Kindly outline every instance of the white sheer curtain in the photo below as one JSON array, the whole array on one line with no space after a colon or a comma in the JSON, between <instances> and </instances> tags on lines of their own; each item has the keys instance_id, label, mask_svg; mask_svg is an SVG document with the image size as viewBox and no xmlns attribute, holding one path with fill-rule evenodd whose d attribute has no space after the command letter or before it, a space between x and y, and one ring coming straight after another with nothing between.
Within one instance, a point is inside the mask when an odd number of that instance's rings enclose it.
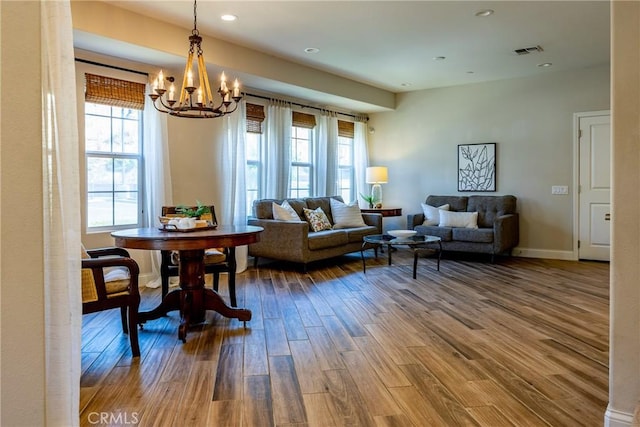
<instances>
[{"instance_id":1,"label":"white sheer curtain","mask_svg":"<svg viewBox=\"0 0 640 427\"><path fill-rule=\"evenodd\" d=\"M369 163L368 155L367 134L367 127L366 118L361 118L357 117L354 126L354 157L355 175L356 197L362 207L368 207L368 204L361 200L360 193L365 194L369 193L367 186L365 177L366 169Z\"/></svg>"},{"instance_id":2,"label":"white sheer curtain","mask_svg":"<svg viewBox=\"0 0 640 427\"><path fill-rule=\"evenodd\" d=\"M330 112L323 112L321 116L316 116L315 147L316 170L314 188L314 196L331 196L337 194L338 164L337 150L338 140L338 123L337 114Z\"/></svg>"},{"instance_id":3,"label":"white sheer curtain","mask_svg":"<svg viewBox=\"0 0 640 427\"><path fill-rule=\"evenodd\" d=\"M75 426L79 424L79 399L81 327L82 322L80 240L79 151L76 100L76 90L70 1L51 1L41 0L41 51L43 114L43 215L44 247L45 337L46 426Z\"/></svg>"},{"instance_id":4,"label":"white sheer curtain","mask_svg":"<svg viewBox=\"0 0 640 427\"><path fill-rule=\"evenodd\" d=\"M222 224L247 225L246 184L245 178L246 168L246 101L242 100L234 113L223 118L223 124L224 138L222 156L222 175L226 181L222 187L222 196L223 202L221 220ZM236 247L237 272L244 271L247 267L248 246Z\"/></svg>"},{"instance_id":5,"label":"white sheer curtain","mask_svg":"<svg viewBox=\"0 0 640 427\"><path fill-rule=\"evenodd\" d=\"M156 226L163 205L173 205L169 156L167 122L167 115L157 111L148 98L145 103L145 108L143 114L143 153L145 172L145 187L146 193L144 210L146 226ZM161 260L159 251L150 252L153 277L145 286L154 288L161 287L160 274L160 264ZM150 93L150 87L147 83L146 93Z\"/></svg>"},{"instance_id":6,"label":"white sheer curtain","mask_svg":"<svg viewBox=\"0 0 640 427\"><path fill-rule=\"evenodd\" d=\"M290 104L283 101L272 100L267 107L265 122L266 127L265 138L265 142L263 146L263 160L264 158L263 178L262 182L265 182L265 198L285 198L289 196L290 184L290 174L292 113Z\"/></svg>"}]
</instances>

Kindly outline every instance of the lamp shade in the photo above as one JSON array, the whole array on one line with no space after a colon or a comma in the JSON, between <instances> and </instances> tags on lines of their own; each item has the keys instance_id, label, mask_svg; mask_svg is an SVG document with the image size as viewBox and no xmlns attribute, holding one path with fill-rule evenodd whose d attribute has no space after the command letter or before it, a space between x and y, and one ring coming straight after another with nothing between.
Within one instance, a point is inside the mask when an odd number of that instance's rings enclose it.
<instances>
[{"instance_id":1,"label":"lamp shade","mask_svg":"<svg viewBox=\"0 0 640 427\"><path fill-rule=\"evenodd\" d=\"M375 166L377 167L366 167L366 184L384 184L388 182L388 171L387 167Z\"/></svg>"}]
</instances>

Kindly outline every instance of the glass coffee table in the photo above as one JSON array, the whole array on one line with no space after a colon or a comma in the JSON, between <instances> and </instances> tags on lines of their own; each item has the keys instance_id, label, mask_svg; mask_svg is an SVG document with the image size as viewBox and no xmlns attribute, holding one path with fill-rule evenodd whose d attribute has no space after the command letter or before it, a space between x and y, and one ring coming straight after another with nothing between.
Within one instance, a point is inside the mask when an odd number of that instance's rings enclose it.
<instances>
[{"instance_id":1,"label":"glass coffee table","mask_svg":"<svg viewBox=\"0 0 640 427\"><path fill-rule=\"evenodd\" d=\"M407 246L412 249L414 253L413 278L416 279L416 274L418 257L432 252L437 256L437 270L439 271L440 260L442 251L441 237L426 235L416 235L405 238L398 238L384 234L380 235L371 235L363 237L363 242L361 250L361 256L363 264L363 272L366 273L366 264L364 256L364 251L368 249L372 249L376 250L376 256L378 247L386 247L388 255L388 265L392 264L392 249L398 246ZM437 248L432 247L437 243Z\"/></svg>"}]
</instances>

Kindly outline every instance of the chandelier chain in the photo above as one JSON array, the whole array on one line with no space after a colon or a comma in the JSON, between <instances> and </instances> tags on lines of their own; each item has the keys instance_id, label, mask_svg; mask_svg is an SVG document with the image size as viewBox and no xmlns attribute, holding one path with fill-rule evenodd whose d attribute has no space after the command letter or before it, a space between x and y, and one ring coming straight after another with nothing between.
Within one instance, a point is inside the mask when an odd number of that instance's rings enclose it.
<instances>
[{"instance_id":1,"label":"chandelier chain","mask_svg":"<svg viewBox=\"0 0 640 427\"><path fill-rule=\"evenodd\" d=\"M194 21L192 33L194 35L199 35L199 32L197 28L197 0L194 0L194 9L193 7L194 13Z\"/></svg>"}]
</instances>

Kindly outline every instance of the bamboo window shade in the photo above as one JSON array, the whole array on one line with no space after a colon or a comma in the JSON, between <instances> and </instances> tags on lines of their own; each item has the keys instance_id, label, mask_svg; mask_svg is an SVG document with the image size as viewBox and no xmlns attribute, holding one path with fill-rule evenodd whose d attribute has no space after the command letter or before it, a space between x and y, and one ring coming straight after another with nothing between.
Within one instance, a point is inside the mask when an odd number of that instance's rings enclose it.
<instances>
[{"instance_id":1,"label":"bamboo window shade","mask_svg":"<svg viewBox=\"0 0 640 427\"><path fill-rule=\"evenodd\" d=\"M145 101L145 84L123 80L102 76L86 73L85 76L85 101L95 103L124 108L143 110Z\"/></svg>"},{"instance_id":2,"label":"bamboo window shade","mask_svg":"<svg viewBox=\"0 0 640 427\"><path fill-rule=\"evenodd\" d=\"M343 137L350 138L354 138L354 123L340 120L338 120L338 136Z\"/></svg>"},{"instance_id":3,"label":"bamboo window shade","mask_svg":"<svg viewBox=\"0 0 640 427\"><path fill-rule=\"evenodd\" d=\"M250 133L262 133L262 123L265 118L264 107L261 105L246 103L246 131Z\"/></svg>"},{"instance_id":4,"label":"bamboo window shade","mask_svg":"<svg viewBox=\"0 0 640 427\"><path fill-rule=\"evenodd\" d=\"M264 106L258 104L246 103L246 130L250 133L262 133L262 124L265 119L265 115ZM316 120L315 115L292 111L292 126L313 129L316 125ZM354 123L346 121L338 120L338 135L342 137L354 138Z\"/></svg>"},{"instance_id":5,"label":"bamboo window shade","mask_svg":"<svg viewBox=\"0 0 640 427\"><path fill-rule=\"evenodd\" d=\"M292 126L313 129L316 125L315 115L303 113L295 111L292 114Z\"/></svg>"}]
</instances>

